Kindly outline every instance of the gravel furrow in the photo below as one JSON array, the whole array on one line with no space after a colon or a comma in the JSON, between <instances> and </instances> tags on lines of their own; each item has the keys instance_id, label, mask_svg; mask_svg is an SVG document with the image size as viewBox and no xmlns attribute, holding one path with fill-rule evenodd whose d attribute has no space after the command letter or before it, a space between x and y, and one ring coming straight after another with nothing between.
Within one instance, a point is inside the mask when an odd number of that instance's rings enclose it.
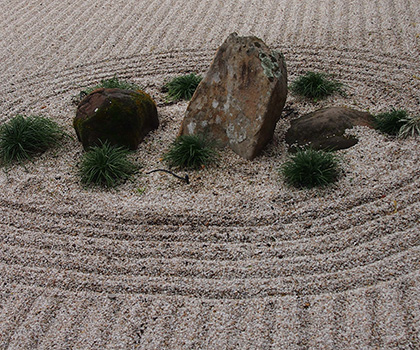
<instances>
[{"instance_id":1,"label":"gravel furrow","mask_svg":"<svg viewBox=\"0 0 420 350\"><path fill-rule=\"evenodd\" d=\"M0 349L414 349L420 348L420 165L420 139L396 139L362 127L349 131L360 140L354 147L339 152L342 161L342 175L336 185L325 189L297 190L286 186L277 170L288 157L284 136L292 118L333 104L378 113L396 107L418 115L420 103L420 8L416 0L345 1L341 0L188 1L126 1L104 0L99 3L50 0L37 1L1 0L0 66L3 75L0 84L1 124L17 114L41 114L55 119L72 137L63 138L61 147L46 152L23 167L13 164L0 177ZM222 152L219 165L190 173L189 186L165 174L145 172L167 166L160 161L179 129L188 102L169 103L161 88L173 76L193 72L205 74L219 45L232 32L257 36L286 56L289 83L308 70L324 71L345 84L347 96L336 95L314 103L289 94L286 109L265 152L250 163L228 150ZM81 187L77 173L78 163L83 151L74 134L72 123L76 108L74 100L82 89L114 76L138 84L157 102L161 127L148 135L131 158L143 167L138 175L114 191Z\"/></svg>"}]
</instances>

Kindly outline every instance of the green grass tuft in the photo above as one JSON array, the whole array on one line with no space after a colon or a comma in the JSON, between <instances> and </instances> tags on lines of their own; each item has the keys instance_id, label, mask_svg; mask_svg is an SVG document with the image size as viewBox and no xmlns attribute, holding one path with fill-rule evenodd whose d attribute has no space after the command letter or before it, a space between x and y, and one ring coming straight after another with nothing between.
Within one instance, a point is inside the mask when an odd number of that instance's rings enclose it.
<instances>
[{"instance_id":1,"label":"green grass tuft","mask_svg":"<svg viewBox=\"0 0 420 350\"><path fill-rule=\"evenodd\" d=\"M405 120L407 120L407 112L404 110L400 110L392 109L391 111L379 114L375 116L375 127L380 131L387 134L395 136L399 134L400 129L406 124Z\"/></svg>"},{"instance_id":2,"label":"green grass tuft","mask_svg":"<svg viewBox=\"0 0 420 350\"><path fill-rule=\"evenodd\" d=\"M218 161L219 155L215 148L215 144L211 142L201 135L181 135L172 144L169 151L162 158L167 162L170 167L175 167L191 169L199 169L205 166L207 166Z\"/></svg>"},{"instance_id":3,"label":"green grass tuft","mask_svg":"<svg viewBox=\"0 0 420 350\"><path fill-rule=\"evenodd\" d=\"M110 188L115 186L128 179L138 170L138 166L130 162L127 158L127 156L130 152L126 148L111 146L107 141L101 145L93 147L83 155L79 172L81 177L81 182L86 185L95 185Z\"/></svg>"},{"instance_id":4,"label":"green grass tuft","mask_svg":"<svg viewBox=\"0 0 420 350\"><path fill-rule=\"evenodd\" d=\"M113 78L101 80L100 84L97 85L92 87L87 88L81 92L83 93L81 94L86 94L87 95L93 91L100 88L116 88L126 90L131 90L136 91L141 89L138 85L134 84L128 82L123 80L119 80L115 75Z\"/></svg>"},{"instance_id":5,"label":"green grass tuft","mask_svg":"<svg viewBox=\"0 0 420 350\"><path fill-rule=\"evenodd\" d=\"M45 151L52 146L57 145L59 140L64 134L62 128L55 122L48 118L40 116L32 116L26 117L18 115L6 123L0 126L0 158L3 165L7 165L14 161L21 163L26 160L31 159L32 157Z\"/></svg>"},{"instance_id":6,"label":"green grass tuft","mask_svg":"<svg viewBox=\"0 0 420 350\"><path fill-rule=\"evenodd\" d=\"M324 98L331 95L336 92L344 94L343 84L334 80L330 79L329 75L322 73L314 72L310 71L305 74L299 77L291 84L290 89L295 95L298 95L316 100Z\"/></svg>"},{"instance_id":7,"label":"green grass tuft","mask_svg":"<svg viewBox=\"0 0 420 350\"><path fill-rule=\"evenodd\" d=\"M400 128L398 133L398 137L403 138L419 136L420 134L420 115L418 116L407 116L407 117L400 120L400 121L404 123Z\"/></svg>"},{"instance_id":8,"label":"green grass tuft","mask_svg":"<svg viewBox=\"0 0 420 350\"><path fill-rule=\"evenodd\" d=\"M187 100L191 99L197 87L201 81L202 77L193 73L192 74L176 77L166 84L165 87L168 91L168 98L171 100L180 100L182 99Z\"/></svg>"},{"instance_id":9,"label":"green grass tuft","mask_svg":"<svg viewBox=\"0 0 420 350\"><path fill-rule=\"evenodd\" d=\"M330 152L321 151L310 149L299 150L286 161L281 168L281 172L287 183L298 188L310 188L329 185L337 180L339 175L339 160L337 156Z\"/></svg>"}]
</instances>

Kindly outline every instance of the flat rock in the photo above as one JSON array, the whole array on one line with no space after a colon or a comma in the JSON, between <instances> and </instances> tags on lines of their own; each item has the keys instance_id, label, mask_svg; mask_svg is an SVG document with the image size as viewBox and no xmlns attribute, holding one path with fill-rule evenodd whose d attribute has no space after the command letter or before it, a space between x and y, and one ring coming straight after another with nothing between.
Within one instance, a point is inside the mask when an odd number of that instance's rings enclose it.
<instances>
[{"instance_id":1,"label":"flat rock","mask_svg":"<svg viewBox=\"0 0 420 350\"><path fill-rule=\"evenodd\" d=\"M287 97L287 72L283 54L269 48L262 40L256 37L240 37L234 32L226 40L218 50L208 72L197 88L187 109L180 131L180 135L191 134L204 134L208 137L217 141L222 146L228 146L239 155L247 159L252 159L258 155L272 138L276 124L280 117Z\"/></svg>"},{"instance_id":2,"label":"flat rock","mask_svg":"<svg viewBox=\"0 0 420 350\"><path fill-rule=\"evenodd\" d=\"M367 126L373 128L374 119L372 115L368 113L355 110L350 108L336 107L328 107L302 116L291 121L291 125L285 136L286 141L290 146L305 147L309 146L314 149L331 150L335 150L348 148L354 145L359 141L355 138L344 135L346 130L356 126Z\"/></svg>"}]
</instances>

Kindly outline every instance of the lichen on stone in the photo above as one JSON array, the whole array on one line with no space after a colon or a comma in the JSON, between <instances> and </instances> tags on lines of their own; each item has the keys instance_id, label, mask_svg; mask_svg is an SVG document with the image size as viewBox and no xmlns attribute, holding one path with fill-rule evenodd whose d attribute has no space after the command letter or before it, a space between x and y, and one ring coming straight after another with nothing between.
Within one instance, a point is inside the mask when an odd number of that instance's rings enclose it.
<instances>
[{"instance_id":1,"label":"lichen on stone","mask_svg":"<svg viewBox=\"0 0 420 350\"><path fill-rule=\"evenodd\" d=\"M190 122L187 126L189 134L194 134L195 128L196 128L196 124L193 120L192 122Z\"/></svg>"},{"instance_id":2,"label":"lichen on stone","mask_svg":"<svg viewBox=\"0 0 420 350\"><path fill-rule=\"evenodd\" d=\"M239 144L241 143L247 139L246 130L244 129L236 130L235 124L229 123L227 126L226 130L226 134L229 140L230 144Z\"/></svg>"},{"instance_id":3,"label":"lichen on stone","mask_svg":"<svg viewBox=\"0 0 420 350\"><path fill-rule=\"evenodd\" d=\"M272 50L270 55L268 57L265 53L261 52L260 52L259 56L263 70L264 73L269 79L280 78L282 74L282 72L280 68L279 62L283 61L284 63L284 58L282 54L275 50Z\"/></svg>"}]
</instances>

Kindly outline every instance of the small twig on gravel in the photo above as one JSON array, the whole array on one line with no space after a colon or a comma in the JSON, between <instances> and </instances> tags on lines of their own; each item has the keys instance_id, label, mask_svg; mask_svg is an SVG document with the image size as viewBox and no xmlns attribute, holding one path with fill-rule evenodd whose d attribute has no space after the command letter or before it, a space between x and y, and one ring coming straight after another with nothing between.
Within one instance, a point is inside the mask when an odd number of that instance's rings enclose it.
<instances>
[{"instance_id":1,"label":"small twig on gravel","mask_svg":"<svg viewBox=\"0 0 420 350\"><path fill-rule=\"evenodd\" d=\"M284 113L285 111L285 115L281 118L286 118L293 114L296 114L296 110L295 109L288 106L286 106L283 110Z\"/></svg>"},{"instance_id":2,"label":"small twig on gravel","mask_svg":"<svg viewBox=\"0 0 420 350\"><path fill-rule=\"evenodd\" d=\"M156 169L146 173L147 174L148 174L159 171L168 173L174 176L179 179L184 181L188 184L190 183L188 174L184 175L186 176L184 177L179 176L172 172L168 170L164 169Z\"/></svg>"}]
</instances>

